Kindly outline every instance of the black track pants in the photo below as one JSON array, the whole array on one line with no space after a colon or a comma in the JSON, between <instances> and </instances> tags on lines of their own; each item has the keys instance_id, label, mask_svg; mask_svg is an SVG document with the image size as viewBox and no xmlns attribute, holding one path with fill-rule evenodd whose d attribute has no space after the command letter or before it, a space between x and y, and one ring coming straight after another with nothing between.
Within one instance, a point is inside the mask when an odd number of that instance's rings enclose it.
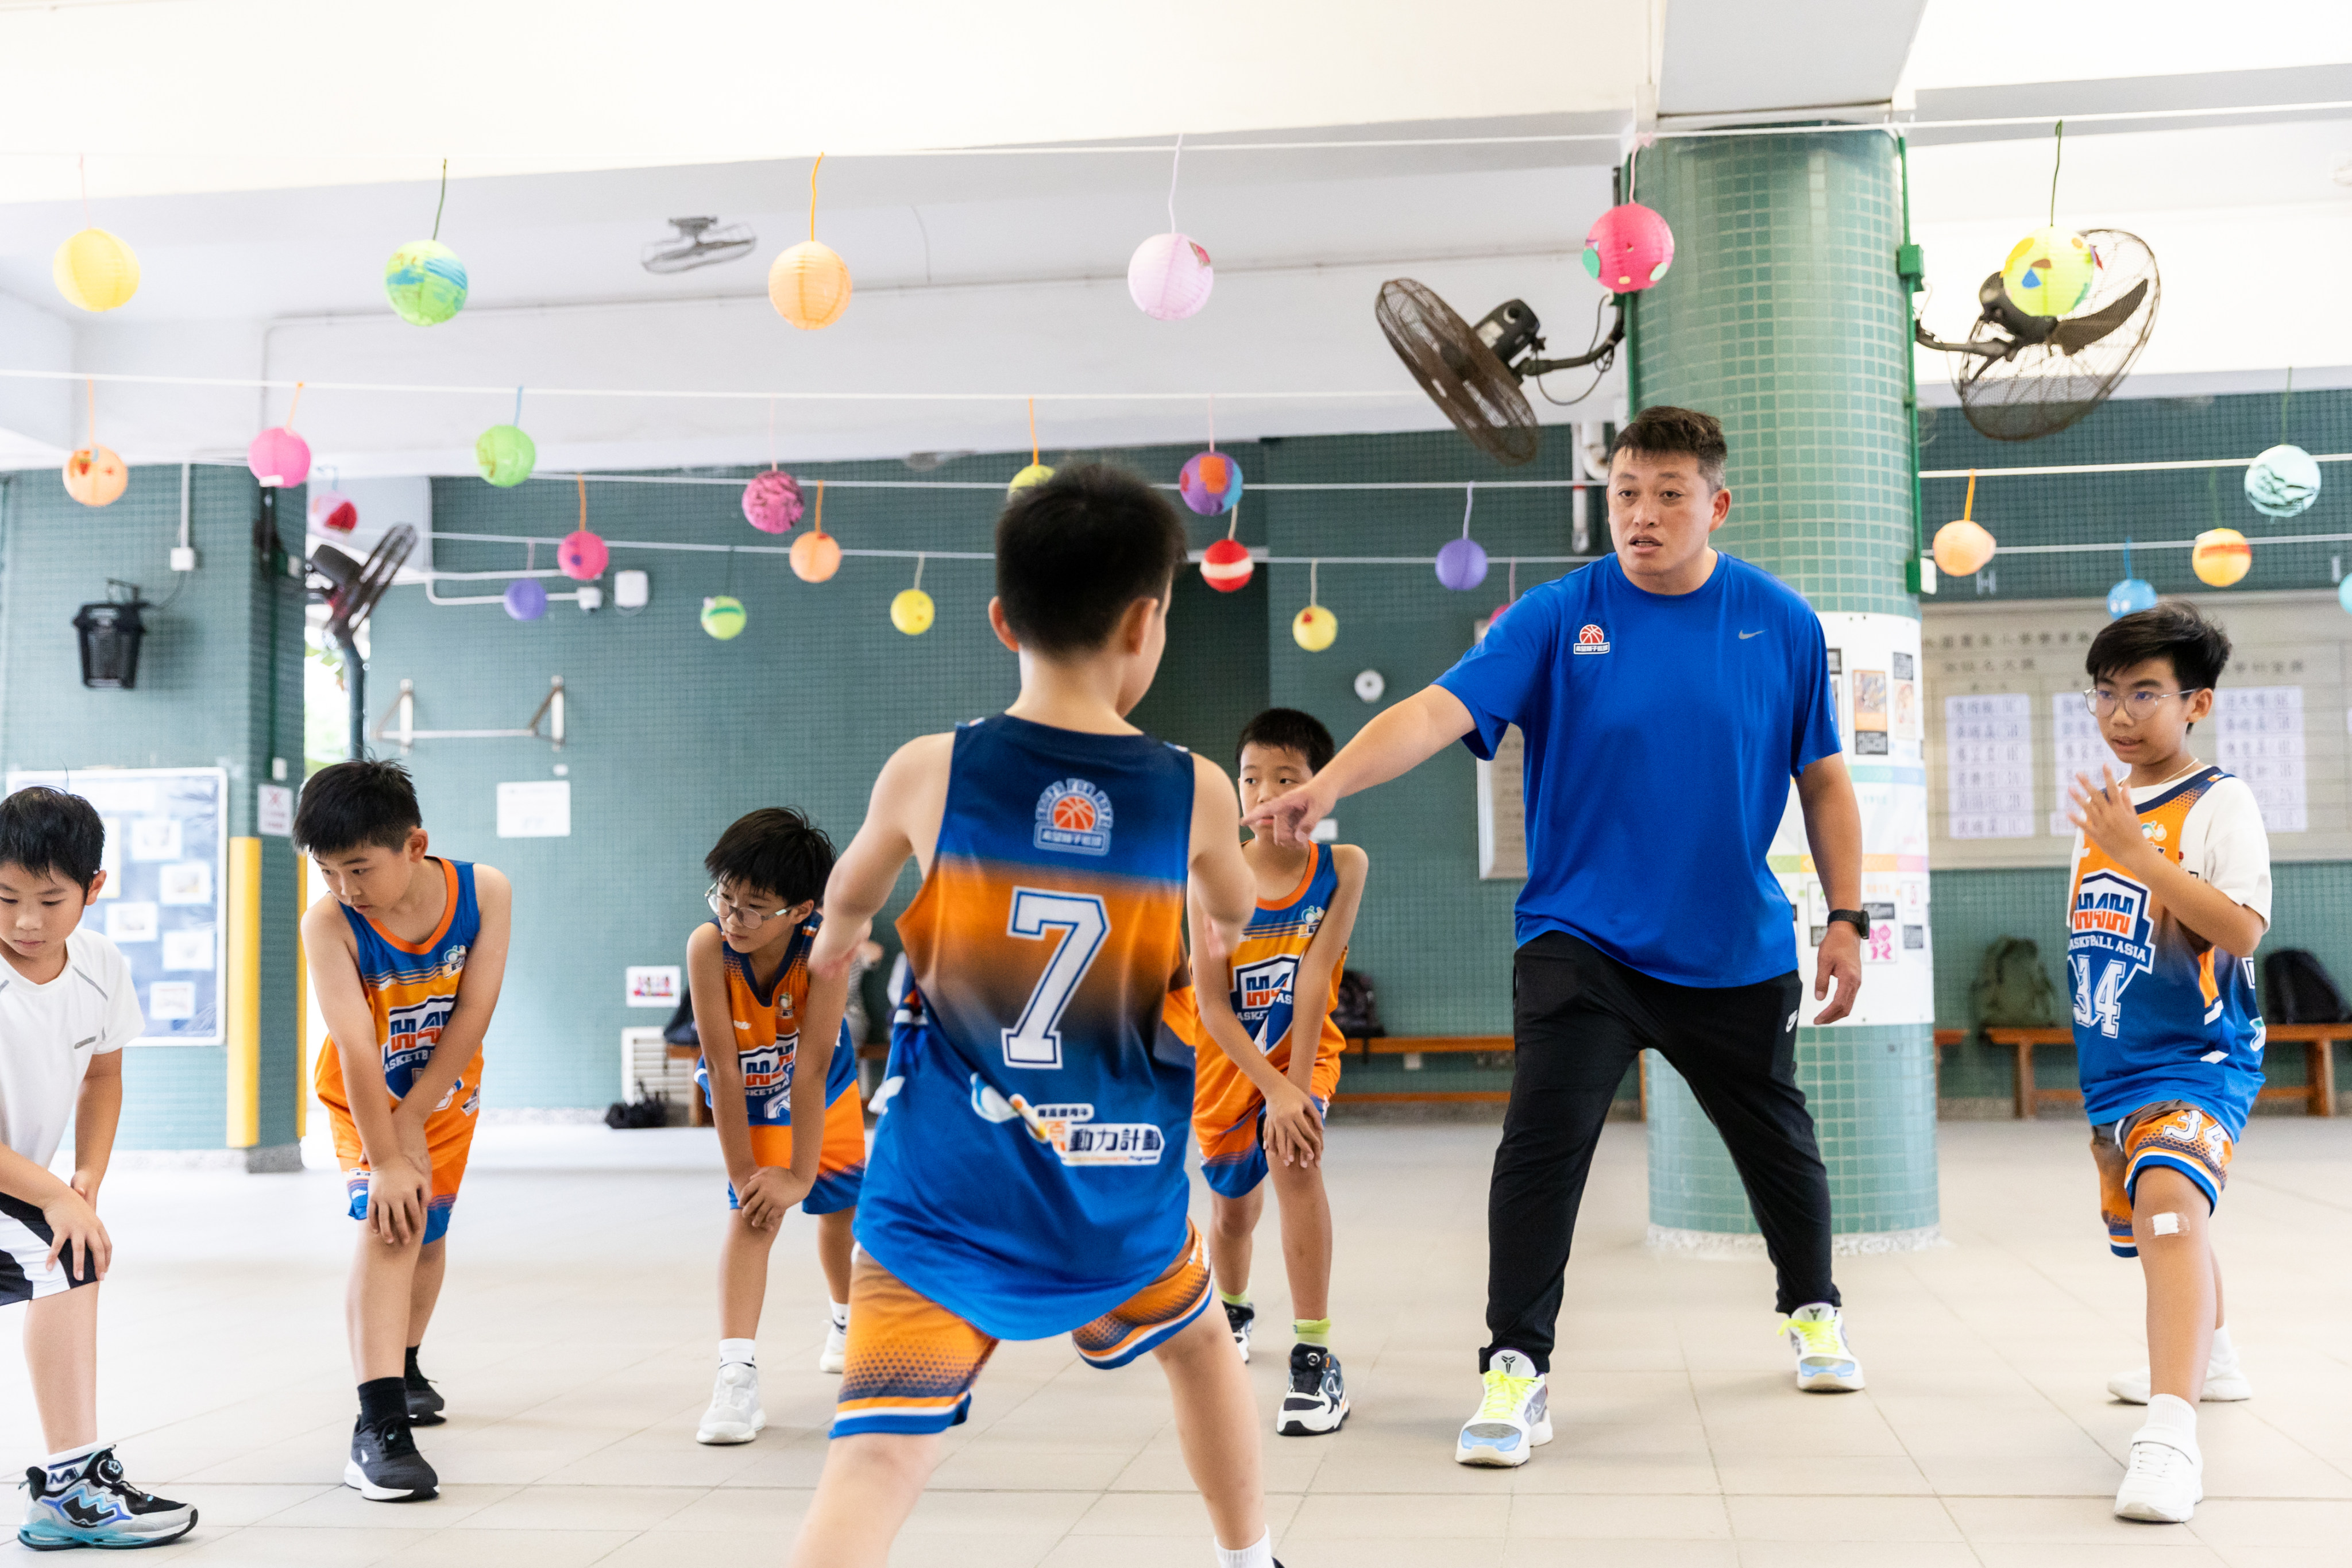
<instances>
[{"instance_id":1,"label":"black track pants","mask_svg":"<svg viewBox=\"0 0 2352 1568\"><path fill-rule=\"evenodd\" d=\"M1806 1100L1794 1081L1795 1022L1803 987L1796 972L1745 987L1705 988L1673 984L1643 974L1564 932L1546 932L1518 949L1515 962L1516 1076L1491 1178L1489 1205L1488 1347L1479 1355L1482 1373L1495 1348L1516 1348L1548 1371L1574 1226L1596 1142L1619 1085L1639 1049L1654 1048L1683 1076L1721 1135L1742 1180L1778 1275L1778 1310L1839 1299L1831 1274L1831 1203Z\"/></svg>"}]
</instances>

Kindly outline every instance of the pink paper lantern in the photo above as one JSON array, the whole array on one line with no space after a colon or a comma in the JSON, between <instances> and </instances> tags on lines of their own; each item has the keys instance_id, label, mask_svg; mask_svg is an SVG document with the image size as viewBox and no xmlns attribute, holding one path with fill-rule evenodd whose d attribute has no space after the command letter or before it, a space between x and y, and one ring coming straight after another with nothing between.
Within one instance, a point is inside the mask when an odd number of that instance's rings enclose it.
<instances>
[{"instance_id":1,"label":"pink paper lantern","mask_svg":"<svg viewBox=\"0 0 2352 1568\"><path fill-rule=\"evenodd\" d=\"M780 534L790 530L803 514L803 499L799 486L791 474L772 468L751 480L742 493L741 507L746 519L753 528L769 534Z\"/></svg>"},{"instance_id":2,"label":"pink paper lantern","mask_svg":"<svg viewBox=\"0 0 2352 1568\"><path fill-rule=\"evenodd\" d=\"M1133 253L1128 272L1128 283L1133 302L1148 315L1161 321L1184 320L1205 306L1213 284L1213 271L1208 253L1187 236L1171 231L1149 237Z\"/></svg>"},{"instance_id":3,"label":"pink paper lantern","mask_svg":"<svg viewBox=\"0 0 2352 1568\"><path fill-rule=\"evenodd\" d=\"M350 497L341 492L330 489L319 491L310 497L308 509L309 521L311 529L347 533L354 531L358 519L356 505Z\"/></svg>"},{"instance_id":4,"label":"pink paper lantern","mask_svg":"<svg viewBox=\"0 0 2352 1568\"><path fill-rule=\"evenodd\" d=\"M283 426L264 429L248 446L248 466L260 484L266 487L292 487L301 485L308 477L312 457L307 442L291 429Z\"/></svg>"},{"instance_id":5,"label":"pink paper lantern","mask_svg":"<svg viewBox=\"0 0 2352 1568\"><path fill-rule=\"evenodd\" d=\"M581 528L568 534L560 542L557 555L559 568L569 577L583 582L594 580L602 575L607 564L609 552L605 542L593 531Z\"/></svg>"},{"instance_id":6,"label":"pink paper lantern","mask_svg":"<svg viewBox=\"0 0 2352 1568\"><path fill-rule=\"evenodd\" d=\"M1673 262L1675 248L1671 229L1660 213L1638 204L1627 203L1605 211L1590 229L1582 260L1587 272L1613 293L1629 293L1647 289L1664 277Z\"/></svg>"}]
</instances>

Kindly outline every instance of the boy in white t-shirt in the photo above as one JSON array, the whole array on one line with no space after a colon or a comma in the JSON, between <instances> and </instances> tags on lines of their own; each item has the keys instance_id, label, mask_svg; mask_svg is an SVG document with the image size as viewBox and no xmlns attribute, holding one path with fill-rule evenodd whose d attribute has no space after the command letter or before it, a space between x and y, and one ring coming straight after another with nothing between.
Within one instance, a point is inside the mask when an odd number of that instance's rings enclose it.
<instances>
[{"instance_id":1,"label":"boy in white t-shirt","mask_svg":"<svg viewBox=\"0 0 2352 1568\"><path fill-rule=\"evenodd\" d=\"M49 1456L25 1472L29 1509L17 1538L31 1549L146 1547L179 1539L194 1527L196 1509L139 1491L128 1484L111 1445L97 1439L96 1373L98 1282L110 1267L110 1241L94 1209L121 1113L122 1046L144 1031L129 965L110 942L79 924L102 886L103 824L88 801L37 785L0 799L0 1303L28 1302L22 1343ZM74 1174L63 1182L47 1170L70 1121L75 1131Z\"/></svg>"},{"instance_id":2,"label":"boy in white t-shirt","mask_svg":"<svg viewBox=\"0 0 2352 1568\"><path fill-rule=\"evenodd\" d=\"M2079 1068L2112 1251L2141 1261L2146 1283L2149 1367L2109 1383L2117 1398L2147 1405L2114 1508L2120 1518L2185 1522L2202 1495L2196 1405L2200 1398L2245 1399L2251 1393L2223 1324L2221 1284L2208 1235L2234 1148L2263 1081L2263 1026L2257 1011L2252 955L2269 925L2272 889L2266 832L2249 785L2187 752L2190 726L2210 714L2231 646L2221 629L2186 603L2171 602L2112 621L2090 644L2086 700L2127 779L2076 777L2070 815L2076 826L2067 910L2069 975Z\"/></svg>"}]
</instances>

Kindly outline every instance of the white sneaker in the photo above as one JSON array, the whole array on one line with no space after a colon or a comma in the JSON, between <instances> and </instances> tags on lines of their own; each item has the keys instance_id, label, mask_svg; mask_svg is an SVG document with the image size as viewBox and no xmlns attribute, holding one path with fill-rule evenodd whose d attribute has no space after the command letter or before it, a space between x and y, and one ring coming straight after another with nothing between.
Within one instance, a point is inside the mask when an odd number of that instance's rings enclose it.
<instances>
[{"instance_id":1,"label":"white sneaker","mask_svg":"<svg viewBox=\"0 0 2352 1568\"><path fill-rule=\"evenodd\" d=\"M2238 1402L2253 1397L2250 1380L2242 1369L2233 1366L2225 1371L2210 1363L2200 1399L2205 1402ZM2106 1385L2111 1395L2123 1403L2144 1405L2148 1403L2151 1391L2150 1370L2145 1366L2111 1377Z\"/></svg>"},{"instance_id":2,"label":"white sneaker","mask_svg":"<svg viewBox=\"0 0 2352 1568\"><path fill-rule=\"evenodd\" d=\"M827 1333L817 1364L818 1371L824 1373L842 1373L845 1369L846 1331L845 1324L829 1322Z\"/></svg>"},{"instance_id":3,"label":"white sneaker","mask_svg":"<svg viewBox=\"0 0 2352 1568\"><path fill-rule=\"evenodd\" d=\"M1462 1429L1456 1445L1457 1464L1514 1468L1528 1462L1532 1447L1551 1442L1554 1431L1548 1412L1548 1390L1545 1375L1536 1370L1531 1361L1515 1350L1496 1351L1484 1377L1484 1393L1479 1409Z\"/></svg>"},{"instance_id":4,"label":"white sneaker","mask_svg":"<svg viewBox=\"0 0 2352 1568\"><path fill-rule=\"evenodd\" d=\"M739 1363L722 1363L715 1383L711 1402L696 1434L697 1442L709 1445L728 1445L750 1442L764 1426L764 1414L761 1406L757 1367Z\"/></svg>"},{"instance_id":5,"label":"white sneaker","mask_svg":"<svg viewBox=\"0 0 2352 1568\"><path fill-rule=\"evenodd\" d=\"M1846 1392L1862 1390L1865 1385L1864 1374L1845 1339L1841 1309L1825 1303L1813 1303L1800 1308L1783 1323L1784 1335L1796 1355L1797 1387L1804 1392Z\"/></svg>"},{"instance_id":6,"label":"white sneaker","mask_svg":"<svg viewBox=\"0 0 2352 1568\"><path fill-rule=\"evenodd\" d=\"M2157 1522L2187 1523L2201 1498L2201 1460L2194 1439L2175 1430L2149 1426L2134 1434L2126 1474L2116 1496L2113 1512L2119 1518Z\"/></svg>"}]
</instances>

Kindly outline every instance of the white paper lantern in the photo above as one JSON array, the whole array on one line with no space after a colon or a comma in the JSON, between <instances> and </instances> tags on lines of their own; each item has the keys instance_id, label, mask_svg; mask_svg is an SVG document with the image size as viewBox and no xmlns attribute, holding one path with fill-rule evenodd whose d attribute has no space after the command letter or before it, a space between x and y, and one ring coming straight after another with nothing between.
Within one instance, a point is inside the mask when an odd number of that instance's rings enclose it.
<instances>
[{"instance_id":1,"label":"white paper lantern","mask_svg":"<svg viewBox=\"0 0 2352 1568\"><path fill-rule=\"evenodd\" d=\"M1213 286L1213 270L1208 253L1186 235L1171 232L1152 236L1136 248L1127 274L1130 296L1140 310L1157 320L1168 321L1189 319L1205 305Z\"/></svg>"}]
</instances>

